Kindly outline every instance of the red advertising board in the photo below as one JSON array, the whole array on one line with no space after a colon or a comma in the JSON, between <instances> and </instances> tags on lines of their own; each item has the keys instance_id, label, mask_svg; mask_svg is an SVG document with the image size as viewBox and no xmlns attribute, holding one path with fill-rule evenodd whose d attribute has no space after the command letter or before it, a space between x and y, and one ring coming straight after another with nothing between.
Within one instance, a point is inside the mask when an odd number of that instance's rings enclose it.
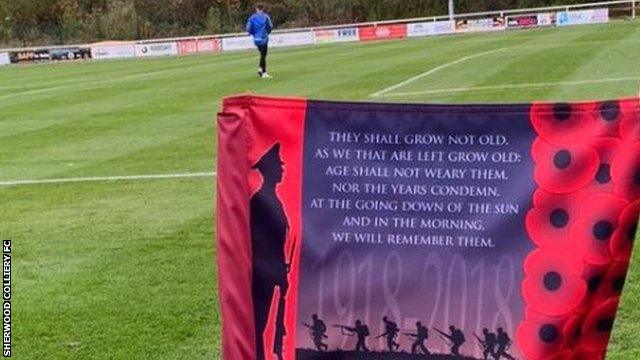
<instances>
[{"instance_id":1,"label":"red advertising board","mask_svg":"<svg viewBox=\"0 0 640 360\"><path fill-rule=\"evenodd\" d=\"M393 39L405 38L407 35L407 28L406 24L393 24L391 25L385 25L371 26L363 27L359 28L359 40L362 41L378 40Z\"/></svg>"},{"instance_id":2,"label":"red advertising board","mask_svg":"<svg viewBox=\"0 0 640 360\"><path fill-rule=\"evenodd\" d=\"M179 42L179 53L182 54L197 53L198 49L197 40L183 40Z\"/></svg>"},{"instance_id":3,"label":"red advertising board","mask_svg":"<svg viewBox=\"0 0 640 360\"><path fill-rule=\"evenodd\" d=\"M206 39L199 39L198 42L198 52L216 52L221 51L222 47L222 44L220 39L216 38L210 38Z\"/></svg>"},{"instance_id":4,"label":"red advertising board","mask_svg":"<svg viewBox=\"0 0 640 360\"><path fill-rule=\"evenodd\" d=\"M188 54L202 52L216 52L221 50L221 43L220 39L214 38L209 38L205 39L197 39L183 40L179 42L179 54Z\"/></svg>"}]
</instances>

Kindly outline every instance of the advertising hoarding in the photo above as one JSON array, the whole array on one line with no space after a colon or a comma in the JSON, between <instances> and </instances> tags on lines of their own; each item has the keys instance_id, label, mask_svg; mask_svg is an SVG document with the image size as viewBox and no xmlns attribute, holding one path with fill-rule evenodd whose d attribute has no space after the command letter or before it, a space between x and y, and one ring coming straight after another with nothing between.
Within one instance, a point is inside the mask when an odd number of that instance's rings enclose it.
<instances>
[{"instance_id":1,"label":"advertising hoarding","mask_svg":"<svg viewBox=\"0 0 640 360\"><path fill-rule=\"evenodd\" d=\"M126 44L96 44L91 46L91 52L92 58L97 59L110 59L133 58L135 55L135 46L131 42Z\"/></svg>"},{"instance_id":2,"label":"advertising hoarding","mask_svg":"<svg viewBox=\"0 0 640 360\"><path fill-rule=\"evenodd\" d=\"M359 40L358 33L358 29L354 27L350 28L346 28L326 30L316 30L314 35L316 44L317 43L344 42L357 41Z\"/></svg>"},{"instance_id":3,"label":"advertising hoarding","mask_svg":"<svg viewBox=\"0 0 640 360\"><path fill-rule=\"evenodd\" d=\"M178 46L176 42L163 42L159 43L155 43L139 44L135 45L135 57L148 57L163 56L174 55L178 54Z\"/></svg>"},{"instance_id":4,"label":"advertising hoarding","mask_svg":"<svg viewBox=\"0 0 640 360\"><path fill-rule=\"evenodd\" d=\"M407 35L407 24L392 24L388 25L368 26L359 28L359 37L360 41L382 40L391 39L396 39L405 38Z\"/></svg>"},{"instance_id":5,"label":"advertising hoarding","mask_svg":"<svg viewBox=\"0 0 640 360\"><path fill-rule=\"evenodd\" d=\"M310 45L315 43L314 38L314 31L305 31L303 32L295 32L287 33L273 34L270 36L269 45L273 47L280 47L302 45Z\"/></svg>"},{"instance_id":6,"label":"advertising hoarding","mask_svg":"<svg viewBox=\"0 0 640 360\"><path fill-rule=\"evenodd\" d=\"M178 46L180 54L188 54L204 52L216 52L221 51L222 44L220 39L214 38L206 38L204 39L193 39L183 40L179 41Z\"/></svg>"},{"instance_id":7,"label":"advertising hoarding","mask_svg":"<svg viewBox=\"0 0 640 360\"><path fill-rule=\"evenodd\" d=\"M609 21L609 10L606 8L601 8L599 9L594 9L574 11L566 11L557 13L557 25L560 26L577 25L588 24L605 23Z\"/></svg>"},{"instance_id":8,"label":"advertising hoarding","mask_svg":"<svg viewBox=\"0 0 640 360\"><path fill-rule=\"evenodd\" d=\"M10 57L8 53L4 52L3 52L1 53L0 54L0 66L5 65L11 64L10 63Z\"/></svg>"},{"instance_id":9,"label":"advertising hoarding","mask_svg":"<svg viewBox=\"0 0 640 360\"><path fill-rule=\"evenodd\" d=\"M505 25L504 17L494 17L492 18L470 19L461 19L456 22L456 32L479 32L494 31L503 30L506 28Z\"/></svg>"},{"instance_id":10,"label":"advertising hoarding","mask_svg":"<svg viewBox=\"0 0 640 360\"><path fill-rule=\"evenodd\" d=\"M434 22L424 22L408 24L407 27L407 36L412 37L429 36L443 34L449 34L455 32L455 21L436 21Z\"/></svg>"},{"instance_id":11,"label":"advertising hoarding","mask_svg":"<svg viewBox=\"0 0 640 360\"><path fill-rule=\"evenodd\" d=\"M237 36L233 37L222 38L222 50L227 51L240 50L251 49L255 47L253 40L251 36Z\"/></svg>"}]
</instances>

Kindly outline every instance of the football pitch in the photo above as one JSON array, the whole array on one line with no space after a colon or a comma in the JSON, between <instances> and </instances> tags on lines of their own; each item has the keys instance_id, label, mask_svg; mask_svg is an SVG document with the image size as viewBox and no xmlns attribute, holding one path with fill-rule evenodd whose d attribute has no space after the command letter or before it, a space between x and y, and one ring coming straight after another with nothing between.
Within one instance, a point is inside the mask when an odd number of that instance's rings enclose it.
<instances>
[{"instance_id":1,"label":"football pitch","mask_svg":"<svg viewBox=\"0 0 640 360\"><path fill-rule=\"evenodd\" d=\"M214 175L216 158L215 119L222 97L243 92L344 100L418 102L527 102L536 100L567 101L635 96L640 82L640 22L616 22L611 24L425 38L387 42L339 44L271 50L269 71L275 79L263 80L257 78L257 53L248 52L143 60L102 61L0 68L0 237L13 240L13 358L21 359L220 359L220 316L217 306ZM632 266L614 333L609 359L640 359L640 267Z\"/></svg>"}]
</instances>

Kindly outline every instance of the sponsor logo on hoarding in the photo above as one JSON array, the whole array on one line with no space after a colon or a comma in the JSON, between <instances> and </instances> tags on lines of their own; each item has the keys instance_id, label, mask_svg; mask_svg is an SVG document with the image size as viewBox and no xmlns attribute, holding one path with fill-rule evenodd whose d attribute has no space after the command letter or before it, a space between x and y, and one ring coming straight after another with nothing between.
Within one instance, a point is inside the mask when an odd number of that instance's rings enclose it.
<instances>
[{"instance_id":1,"label":"sponsor logo on hoarding","mask_svg":"<svg viewBox=\"0 0 640 360\"><path fill-rule=\"evenodd\" d=\"M454 33L455 31L455 21L437 21L435 22L426 22L407 24L407 36L412 37L425 36Z\"/></svg>"},{"instance_id":2,"label":"sponsor logo on hoarding","mask_svg":"<svg viewBox=\"0 0 640 360\"><path fill-rule=\"evenodd\" d=\"M336 30L316 30L315 33L315 38L317 43L326 43L333 42L337 41L337 35Z\"/></svg>"},{"instance_id":3,"label":"sponsor logo on hoarding","mask_svg":"<svg viewBox=\"0 0 640 360\"><path fill-rule=\"evenodd\" d=\"M144 57L149 56L157 56L174 55L178 54L178 47L176 42L169 42L165 43L155 43L136 45L135 48L135 52L136 56L140 56Z\"/></svg>"},{"instance_id":4,"label":"sponsor logo on hoarding","mask_svg":"<svg viewBox=\"0 0 640 360\"><path fill-rule=\"evenodd\" d=\"M220 39L214 38L208 38L206 39L200 39L184 40L180 41L178 45L180 54L186 54L202 52L215 52L221 50L221 43Z\"/></svg>"},{"instance_id":5,"label":"sponsor logo on hoarding","mask_svg":"<svg viewBox=\"0 0 640 360\"><path fill-rule=\"evenodd\" d=\"M342 28L344 29L322 30L316 30L314 35L316 43L341 42L356 41L358 40L358 32L357 28Z\"/></svg>"},{"instance_id":6,"label":"sponsor logo on hoarding","mask_svg":"<svg viewBox=\"0 0 640 360\"><path fill-rule=\"evenodd\" d=\"M47 49L34 50L36 51L30 50L20 51L13 53L10 57L12 62L16 63L25 62L34 62L49 61L50 57L49 50Z\"/></svg>"},{"instance_id":7,"label":"sponsor logo on hoarding","mask_svg":"<svg viewBox=\"0 0 640 360\"><path fill-rule=\"evenodd\" d=\"M135 48L133 44L121 44L117 45L99 45L91 47L91 53L93 58L98 59L110 59L127 58L131 58L135 56Z\"/></svg>"},{"instance_id":8,"label":"sponsor logo on hoarding","mask_svg":"<svg viewBox=\"0 0 640 360\"><path fill-rule=\"evenodd\" d=\"M368 26L359 28L359 39L362 41L376 40L405 38L407 35L407 24L394 24L392 25Z\"/></svg>"},{"instance_id":9,"label":"sponsor logo on hoarding","mask_svg":"<svg viewBox=\"0 0 640 360\"><path fill-rule=\"evenodd\" d=\"M389 28L387 27L377 27L375 33L376 37L381 38L386 38L390 36L391 34L391 32Z\"/></svg>"},{"instance_id":10,"label":"sponsor logo on hoarding","mask_svg":"<svg viewBox=\"0 0 640 360\"><path fill-rule=\"evenodd\" d=\"M226 51L249 49L253 48L255 46L252 37L248 36L243 36L239 37L230 37L222 39L222 51Z\"/></svg>"},{"instance_id":11,"label":"sponsor logo on hoarding","mask_svg":"<svg viewBox=\"0 0 640 360\"><path fill-rule=\"evenodd\" d=\"M342 28L344 29L340 29L336 30L337 34L337 37L340 39L357 40L358 38L358 29L356 28Z\"/></svg>"},{"instance_id":12,"label":"sponsor logo on hoarding","mask_svg":"<svg viewBox=\"0 0 640 360\"><path fill-rule=\"evenodd\" d=\"M507 27L512 28L521 28L538 27L538 15L523 15L519 16L509 17L507 23Z\"/></svg>"},{"instance_id":13,"label":"sponsor logo on hoarding","mask_svg":"<svg viewBox=\"0 0 640 360\"><path fill-rule=\"evenodd\" d=\"M308 45L314 43L314 32L310 31L305 31L303 32L297 32L289 33L275 34L270 36L270 45L274 47L290 46L301 45Z\"/></svg>"},{"instance_id":14,"label":"sponsor logo on hoarding","mask_svg":"<svg viewBox=\"0 0 640 360\"><path fill-rule=\"evenodd\" d=\"M216 38L210 38L208 39L198 39L198 52L216 52L221 51L222 46L221 43L220 39Z\"/></svg>"},{"instance_id":15,"label":"sponsor logo on hoarding","mask_svg":"<svg viewBox=\"0 0 640 360\"><path fill-rule=\"evenodd\" d=\"M551 13L539 13L537 16L538 26L550 26L554 24L555 18L555 14Z\"/></svg>"},{"instance_id":16,"label":"sponsor logo on hoarding","mask_svg":"<svg viewBox=\"0 0 640 360\"><path fill-rule=\"evenodd\" d=\"M460 20L456 22L456 32L479 32L490 31L505 30L505 22L503 17L493 17L495 18L472 19L468 19Z\"/></svg>"},{"instance_id":17,"label":"sponsor logo on hoarding","mask_svg":"<svg viewBox=\"0 0 640 360\"><path fill-rule=\"evenodd\" d=\"M4 52L3 52L1 53L0 54L0 66L10 64L10 57L8 53Z\"/></svg>"},{"instance_id":18,"label":"sponsor logo on hoarding","mask_svg":"<svg viewBox=\"0 0 640 360\"><path fill-rule=\"evenodd\" d=\"M196 53L198 52L198 47L197 40L183 40L179 42L179 53L181 54Z\"/></svg>"},{"instance_id":19,"label":"sponsor logo on hoarding","mask_svg":"<svg viewBox=\"0 0 640 360\"><path fill-rule=\"evenodd\" d=\"M593 9L587 10L573 11L557 12L557 25L560 26L573 25L590 24L601 23L605 23L609 21L609 12L607 8L603 8L599 9Z\"/></svg>"}]
</instances>

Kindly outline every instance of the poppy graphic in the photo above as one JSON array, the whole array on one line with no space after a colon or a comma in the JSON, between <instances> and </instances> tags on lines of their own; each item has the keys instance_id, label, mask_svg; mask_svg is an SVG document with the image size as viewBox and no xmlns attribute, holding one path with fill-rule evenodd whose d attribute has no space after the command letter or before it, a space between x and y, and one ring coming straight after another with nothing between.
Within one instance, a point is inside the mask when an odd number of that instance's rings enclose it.
<instances>
[{"instance_id":1,"label":"poppy graphic","mask_svg":"<svg viewBox=\"0 0 640 360\"><path fill-rule=\"evenodd\" d=\"M628 199L633 200L640 198L640 142L635 142L625 151L619 153L615 158L612 165L611 172L615 184L614 191L617 195L622 196Z\"/></svg>"},{"instance_id":2,"label":"poppy graphic","mask_svg":"<svg viewBox=\"0 0 640 360\"><path fill-rule=\"evenodd\" d=\"M622 139L626 141L636 141L640 140L640 104L637 98L620 101L621 117L619 128L619 134Z\"/></svg>"},{"instance_id":3,"label":"poppy graphic","mask_svg":"<svg viewBox=\"0 0 640 360\"><path fill-rule=\"evenodd\" d=\"M566 245L568 241L569 231L573 223L577 220L582 199L574 194L552 194L540 189L534 193L533 200L534 206L527 214L525 221L525 225L528 233L532 240L538 247L545 248L558 245Z\"/></svg>"},{"instance_id":4,"label":"poppy graphic","mask_svg":"<svg viewBox=\"0 0 640 360\"><path fill-rule=\"evenodd\" d=\"M572 349L576 347L579 342L581 338L582 332L582 326L586 317L586 313L582 312L581 313L577 313L568 319L564 325L562 332L564 341L563 347Z\"/></svg>"},{"instance_id":5,"label":"poppy graphic","mask_svg":"<svg viewBox=\"0 0 640 360\"><path fill-rule=\"evenodd\" d=\"M607 272L600 287L599 288L595 297L594 303L597 304L604 302L612 298L615 298L620 296L624 287L626 278L628 272L629 264L628 262L614 262Z\"/></svg>"},{"instance_id":6,"label":"poppy graphic","mask_svg":"<svg viewBox=\"0 0 640 360\"><path fill-rule=\"evenodd\" d=\"M566 193L575 191L588 185L594 178L598 170L600 163L597 151L591 147L573 144L564 146L556 146L537 138L532 147L532 155L536 165L534 175L537 184L545 190L551 193Z\"/></svg>"},{"instance_id":7,"label":"poppy graphic","mask_svg":"<svg viewBox=\"0 0 640 360\"><path fill-rule=\"evenodd\" d=\"M556 355L561 350L563 342L563 329L567 319L566 317L553 317L532 313L532 316L521 323L516 332L516 340L520 348L526 359L536 360L545 358Z\"/></svg>"},{"instance_id":8,"label":"poppy graphic","mask_svg":"<svg viewBox=\"0 0 640 360\"><path fill-rule=\"evenodd\" d=\"M587 291L587 284L581 277L584 265L579 258L567 255L571 254L570 248L559 248L552 252L546 252L539 249L535 250L527 256L524 263L525 277L522 284L522 291L526 304L534 311L545 316L561 316L569 314L576 310L586 297Z\"/></svg>"},{"instance_id":9,"label":"poppy graphic","mask_svg":"<svg viewBox=\"0 0 640 360\"><path fill-rule=\"evenodd\" d=\"M581 345L590 350L601 351L605 350L609 340L619 302L619 296L608 300L598 305L587 317L582 328L582 338Z\"/></svg>"},{"instance_id":10,"label":"poppy graphic","mask_svg":"<svg viewBox=\"0 0 640 360\"><path fill-rule=\"evenodd\" d=\"M585 264L583 273L582 278L586 281L587 285L587 291L590 296L596 294L602 285L610 268L610 264L603 265L599 265Z\"/></svg>"},{"instance_id":11,"label":"poppy graphic","mask_svg":"<svg viewBox=\"0 0 640 360\"><path fill-rule=\"evenodd\" d=\"M609 263L612 259L610 252L610 242L615 231L618 227L618 219L623 209L627 206L628 202L624 199L613 195L603 194L595 194L586 199L580 210L580 217L572 227L570 231L570 237L575 244L578 251L583 260L590 264L599 265L603 265Z\"/></svg>"},{"instance_id":12,"label":"poppy graphic","mask_svg":"<svg viewBox=\"0 0 640 360\"><path fill-rule=\"evenodd\" d=\"M596 130L596 119L595 115L596 103L569 104L565 103L557 103L553 104L545 103L534 103L531 108L530 113L532 125L539 136L548 142L558 145L572 144L579 143L584 139L593 136Z\"/></svg>"},{"instance_id":13,"label":"poppy graphic","mask_svg":"<svg viewBox=\"0 0 640 360\"><path fill-rule=\"evenodd\" d=\"M580 190L584 195L602 192L612 193L614 189L614 184L611 173L611 169L614 159L620 150L622 142L619 139L602 137L594 139L591 144L598 154L599 158L599 165L594 177L587 187Z\"/></svg>"},{"instance_id":14,"label":"poppy graphic","mask_svg":"<svg viewBox=\"0 0 640 360\"><path fill-rule=\"evenodd\" d=\"M628 105L621 101L607 101L596 104L596 120L597 136L617 137L619 132L619 127L623 118L630 115Z\"/></svg>"},{"instance_id":15,"label":"poppy graphic","mask_svg":"<svg viewBox=\"0 0 640 360\"><path fill-rule=\"evenodd\" d=\"M628 262L630 259L634 241L638 226L638 219L640 211L640 200L637 200L626 207L622 212L619 218L619 224L618 228L613 235L610 245L611 245L610 249L614 260L621 262Z\"/></svg>"}]
</instances>

